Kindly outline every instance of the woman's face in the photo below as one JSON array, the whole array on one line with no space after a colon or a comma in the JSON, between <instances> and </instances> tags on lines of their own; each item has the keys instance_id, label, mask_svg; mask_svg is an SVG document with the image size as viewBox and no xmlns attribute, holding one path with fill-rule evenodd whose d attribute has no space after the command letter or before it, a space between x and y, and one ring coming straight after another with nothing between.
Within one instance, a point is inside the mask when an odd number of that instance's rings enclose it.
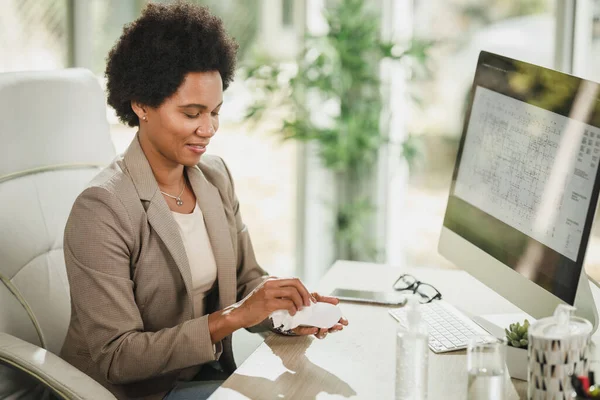
<instances>
[{"instance_id":1,"label":"woman's face","mask_svg":"<svg viewBox=\"0 0 600 400\"><path fill-rule=\"evenodd\" d=\"M192 72L187 74L183 82L176 92L157 108L141 107L145 113L140 120L140 139L150 145L150 150L154 156L161 158L168 164L175 165L193 166L198 163L207 146L219 127L219 113L223 99L223 88L221 76L217 70L208 72ZM145 114L146 120L142 119Z\"/></svg>"}]
</instances>

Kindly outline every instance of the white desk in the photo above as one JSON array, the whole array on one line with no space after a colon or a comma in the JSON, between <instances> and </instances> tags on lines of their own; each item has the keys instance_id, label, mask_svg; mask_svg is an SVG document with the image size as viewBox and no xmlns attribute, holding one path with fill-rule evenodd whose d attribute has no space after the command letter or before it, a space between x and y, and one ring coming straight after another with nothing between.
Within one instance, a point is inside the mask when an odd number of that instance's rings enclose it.
<instances>
[{"instance_id":1,"label":"white desk","mask_svg":"<svg viewBox=\"0 0 600 400\"><path fill-rule=\"evenodd\" d=\"M388 313L389 306L362 305L354 303L341 303L340 307L350 323L342 332L328 335L325 340L318 340L312 337L284 337L272 334L259 347L213 395L210 399L327 399L332 398L393 399L395 374L395 335L397 324ZM321 280L318 290L324 294L330 293L336 286L368 290L389 290L391 285L400 274L407 272L439 289L446 301L473 315L504 313L519 313L519 309L463 271L428 268L400 269L374 264L338 261ZM441 354L429 353L429 399L465 399L467 379L465 351ZM523 381L507 381L507 399L526 398L527 383Z\"/></svg>"}]
</instances>

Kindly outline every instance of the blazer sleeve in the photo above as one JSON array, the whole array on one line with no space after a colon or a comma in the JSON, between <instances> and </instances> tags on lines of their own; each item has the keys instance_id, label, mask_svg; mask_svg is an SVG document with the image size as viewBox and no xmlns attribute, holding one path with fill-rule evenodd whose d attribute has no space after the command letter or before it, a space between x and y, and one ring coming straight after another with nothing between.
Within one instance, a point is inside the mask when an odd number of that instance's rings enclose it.
<instances>
[{"instance_id":1,"label":"blazer sleeve","mask_svg":"<svg viewBox=\"0 0 600 400\"><path fill-rule=\"evenodd\" d=\"M232 176L225 162L221 159L230 183L230 200L233 207L237 234L238 248L238 255L236 272L237 278L237 302L244 298L249 294L258 286L266 280L268 276L267 272L259 266L255 256L250 236L247 228L242 219L239 202L235 193L235 188Z\"/></svg>"},{"instance_id":2,"label":"blazer sleeve","mask_svg":"<svg viewBox=\"0 0 600 400\"><path fill-rule=\"evenodd\" d=\"M114 194L102 187L92 187L85 190L75 202L65 228L64 245L65 262L69 281L73 311L79 321L92 359L99 367L107 381L114 384L123 384L155 377L188 367L205 363L216 359L208 327L208 316L186 321L173 327L154 332L146 332L134 294L134 287L130 268L132 256L136 247L136 231L124 206Z\"/></svg>"}]
</instances>

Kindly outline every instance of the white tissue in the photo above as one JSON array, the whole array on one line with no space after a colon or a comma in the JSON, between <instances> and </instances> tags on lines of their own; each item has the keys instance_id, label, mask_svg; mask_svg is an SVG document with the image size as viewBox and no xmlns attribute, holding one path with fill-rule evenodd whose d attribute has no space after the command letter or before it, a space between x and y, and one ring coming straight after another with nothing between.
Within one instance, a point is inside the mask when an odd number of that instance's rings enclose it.
<instances>
[{"instance_id":1,"label":"white tissue","mask_svg":"<svg viewBox=\"0 0 600 400\"><path fill-rule=\"evenodd\" d=\"M285 331L293 329L299 326L306 326L331 329L339 320L342 316L341 310L335 305L323 302L311 303L311 306L305 307L292 317L287 310L279 310L272 313L270 317L275 328Z\"/></svg>"}]
</instances>

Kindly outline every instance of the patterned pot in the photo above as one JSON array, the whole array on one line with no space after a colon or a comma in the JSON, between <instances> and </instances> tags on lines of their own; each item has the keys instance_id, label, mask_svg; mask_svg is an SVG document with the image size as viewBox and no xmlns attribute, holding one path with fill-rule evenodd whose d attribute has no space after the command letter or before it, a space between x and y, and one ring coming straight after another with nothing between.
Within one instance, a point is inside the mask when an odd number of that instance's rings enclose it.
<instances>
[{"instance_id":1,"label":"patterned pot","mask_svg":"<svg viewBox=\"0 0 600 400\"><path fill-rule=\"evenodd\" d=\"M530 326L528 336L529 341L528 356L528 399L532 400L563 399L570 399L573 391L570 381L570 374L587 375L589 368L589 349L592 324L585 319L573 316L574 307L561 304L553 316L539 320Z\"/></svg>"}]
</instances>

